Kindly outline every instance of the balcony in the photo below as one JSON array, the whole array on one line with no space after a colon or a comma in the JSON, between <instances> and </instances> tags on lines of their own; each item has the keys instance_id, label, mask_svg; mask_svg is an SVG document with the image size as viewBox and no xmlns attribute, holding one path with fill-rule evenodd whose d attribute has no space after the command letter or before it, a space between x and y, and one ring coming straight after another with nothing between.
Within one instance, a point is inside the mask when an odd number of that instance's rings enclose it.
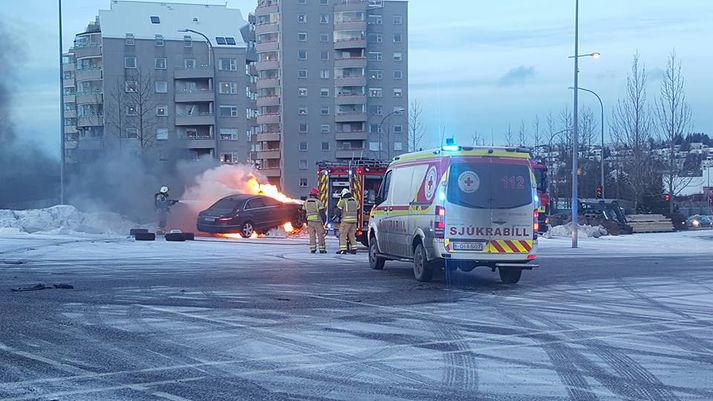
<instances>
[{"instance_id":1,"label":"balcony","mask_svg":"<svg viewBox=\"0 0 713 401\"><path fill-rule=\"evenodd\" d=\"M366 57L354 57L352 58L347 58L335 59L335 68L367 68L367 61Z\"/></svg>"},{"instance_id":2,"label":"balcony","mask_svg":"<svg viewBox=\"0 0 713 401\"><path fill-rule=\"evenodd\" d=\"M64 117L67 118L75 118L77 117L77 113L76 110L72 109L74 110L65 110L64 113ZM66 128L65 129L66 131Z\"/></svg>"},{"instance_id":3,"label":"balcony","mask_svg":"<svg viewBox=\"0 0 713 401\"><path fill-rule=\"evenodd\" d=\"M259 61L256 63L256 67L257 71L271 70L275 70L279 69L280 65L279 61L277 60L271 60L269 61Z\"/></svg>"},{"instance_id":4,"label":"balcony","mask_svg":"<svg viewBox=\"0 0 713 401\"><path fill-rule=\"evenodd\" d=\"M277 13L279 10L279 3L275 2L271 2L273 3L265 3L257 6L255 10L255 14L258 15L264 15L272 13Z\"/></svg>"},{"instance_id":5,"label":"balcony","mask_svg":"<svg viewBox=\"0 0 713 401\"><path fill-rule=\"evenodd\" d=\"M356 39L348 39L335 41L334 46L334 50L357 49L362 49L367 47L367 42L366 38L360 38Z\"/></svg>"},{"instance_id":6,"label":"balcony","mask_svg":"<svg viewBox=\"0 0 713 401\"><path fill-rule=\"evenodd\" d=\"M334 29L336 31L358 31L356 30L366 31L367 27L367 21L366 20L362 21L355 21L335 22Z\"/></svg>"},{"instance_id":7,"label":"balcony","mask_svg":"<svg viewBox=\"0 0 713 401\"><path fill-rule=\"evenodd\" d=\"M77 81L94 81L103 79L103 70L99 68L89 69L77 70L75 73L75 77Z\"/></svg>"},{"instance_id":8,"label":"balcony","mask_svg":"<svg viewBox=\"0 0 713 401\"><path fill-rule=\"evenodd\" d=\"M272 78L270 79L258 79L256 86L257 89L272 88L276 88L280 86L280 80L277 78Z\"/></svg>"},{"instance_id":9,"label":"balcony","mask_svg":"<svg viewBox=\"0 0 713 401\"><path fill-rule=\"evenodd\" d=\"M256 106L260 107L263 106L278 106L281 104L281 100L279 96L266 96L262 97L258 97L256 101Z\"/></svg>"},{"instance_id":10,"label":"balcony","mask_svg":"<svg viewBox=\"0 0 713 401\"><path fill-rule=\"evenodd\" d=\"M365 122L369 119L366 112L348 112L346 113L340 113L336 114L335 119L336 122Z\"/></svg>"},{"instance_id":11,"label":"balcony","mask_svg":"<svg viewBox=\"0 0 713 401\"><path fill-rule=\"evenodd\" d=\"M335 2L334 9L335 12L348 11L366 11L368 3L368 0L339 0Z\"/></svg>"},{"instance_id":12,"label":"balcony","mask_svg":"<svg viewBox=\"0 0 713 401\"><path fill-rule=\"evenodd\" d=\"M281 152L278 148L273 150L258 151L256 152L257 156L257 159L262 160L277 160L281 159Z\"/></svg>"},{"instance_id":13,"label":"balcony","mask_svg":"<svg viewBox=\"0 0 713 401\"><path fill-rule=\"evenodd\" d=\"M73 78L69 78L67 79L63 79L63 87L77 87Z\"/></svg>"},{"instance_id":14,"label":"balcony","mask_svg":"<svg viewBox=\"0 0 713 401\"><path fill-rule=\"evenodd\" d=\"M262 133L257 133L256 138L257 142L276 142L281 141L281 133L277 132L275 132L269 133L266 132Z\"/></svg>"},{"instance_id":15,"label":"balcony","mask_svg":"<svg viewBox=\"0 0 713 401\"><path fill-rule=\"evenodd\" d=\"M186 148L191 149L211 149L215 148L216 143L214 138L208 135L209 136L198 136L194 138L185 138L183 144Z\"/></svg>"},{"instance_id":16,"label":"balcony","mask_svg":"<svg viewBox=\"0 0 713 401\"><path fill-rule=\"evenodd\" d=\"M257 124L279 124L280 122L280 113L272 113L270 114L264 114L257 116Z\"/></svg>"},{"instance_id":17,"label":"balcony","mask_svg":"<svg viewBox=\"0 0 713 401\"><path fill-rule=\"evenodd\" d=\"M64 95L63 98L63 102L66 103L76 103L76 95Z\"/></svg>"},{"instance_id":18,"label":"balcony","mask_svg":"<svg viewBox=\"0 0 713 401\"><path fill-rule=\"evenodd\" d=\"M103 148L104 146L104 141L101 139L83 139L79 141L78 142L78 148L84 150L99 150Z\"/></svg>"},{"instance_id":19,"label":"balcony","mask_svg":"<svg viewBox=\"0 0 713 401\"><path fill-rule=\"evenodd\" d=\"M271 33L278 32L279 30L279 23L270 23L266 24L258 25L255 28L255 34L258 35L267 33Z\"/></svg>"},{"instance_id":20,"label":"balcony","mask_svg":"<svg viewBox=\"0 0 713 401\"><path fill-rule=\"evenodd\" d=\"M178 103L209 102L213 102L215 98L215 92L211 89L197 89L193 90L178 90L175 94L175 102Z\"/></svg>"},{"instance_id":21,"label":"balcony","mask_svg":"<svg viewBox=\"0 0 713 401\"><path fill-rule=\"evenodd\" d=\"M102 45L90 45L88 46L80 47L76 47L72 50L74 54L77 59L87 57L98 56L102 56Z\"/></svg>"},{"instance_id":22,"label":"balcony","mask_svg":"<svg viewBox=\"0 0 713 401\"><path fill-rule=\"evenodd\" d=\"M176 115L175 120L175 126L188 126L211 125L215 125L215 115L212 113L198 113L190 115L184 114L180 114Z\"/></svg>"},{"instance_id":23,"label":"balcony","mask_svg":"<svg viewBox=\"0 0 713 401\"><path fill-rule=\"evenodd\" d=\"M336 104L338 105L355 104L359 105L367 103L367 98L365 94L358 95L338 95L336 98Z\"/></svg>"},{"instance_id":24,"label":"balcony","mask_svg":"<svg viewBox=\"0 0 713 401\"><path fill-rule=\"evenodd\" d=\"M174 72L174 79L208 79L214 77L214 70L213 66L202 65L195 68L177 68Z\"/></svg>"},{"instance_id":25,"label":"balcony","mask_svg":"<svg viewBox=\"0 0 713 401\"><path fill-rule=\"evenodd\" d=\"M367 82L366 77L362 76L356 76L352 77L339 77L335 78L335 86L339 87L344 86L351 86L362 87L366 86Z\"/></svg>"},{"instance_id":26,"label":"balcony","mask_svg":"<svg viewBox=\"0 0 713 401\"><path fill-rule=\"evenodd\" d=\"M336 132L335 139L339 141L351 141L368 140L368 132L364 131L356 131L352 132Z\"/></svg>"},{"instance_id":27,"label":"balcony","mask_svg":"<svg viewBox=\"0 0 713 401\"><path fill-rule=\"evenodd\" d=\"M347 159L360 158L366 150L367 149L361 149L339 150L336 151L336 158L339 159Z\"/></svg>"},{"instance_id":28,"label":"balcony","mask_svg":"<svg viewBox=\"0 0 713 401\"><path fill-rule=\"evenodd\" d=\"M72 125L68 126L64 126L64 133L67 134L74 134L78 133L77 127Z\"/></svg>"},{"instance_id":29,"label":"balcony","mask_svg":"<svg viewBox=\"0 0 713 401\"><path fill-rule=\"evenodd\" d=\"M103 94L99 91L94 92L78 92L76 96L76 104L99 104L103 103Z\"/></svg>"},{"instance_id":30,"label":"balcony","mask_svg":"<svg viewBox=\"0 0 713 401\"><path fill-rule=\"evenodd\" d=\"M264 52L275 51L279 50L279 41L275 40L275 41L256 43L255 48L258 53Z\"/></svg>"},{"instance_id":31,"label":"balcony","mask_svg":"<svg viewBox=\"0 0 713 401\"><path fill-rule=\"evenodd\" d=\"M77 121L77 125L78 127L101 126L103 125L103 117L101 116L95 115L97 116L89 116L79 117Z\"/></svg>"},{"instance_id":32,"label":"balcony","mask_svg":"<svg viewBox=\"0 0 713 401\"><path fill-rule=\"evenodd\" d=\"M281 177L281 169L277 168L266 168L264 169L260 169L259 172L265 176L269 178L277 178Z\"/></svg>"},{"instance_id":33,"label":"balcony","mask_svg":"<svg viewBox=\"0 0 713 401\"><path fill-rule=\"evenodd\" d=\"M78 147L78 141L75 137L74 139L66 138L64 144L64 149L70 149L70 150L79 148Z\"/></svg>"},{"instance_id":34,"label":"balcony","mask_svg":"<svg viewBox=\"0 0 713 401\"><path fill-rule=\"evenodd\" d=\"M74 63L66 63L62 65L63 72L74 71L75 71L76 67Z\"/></svg>"}]
</instances>

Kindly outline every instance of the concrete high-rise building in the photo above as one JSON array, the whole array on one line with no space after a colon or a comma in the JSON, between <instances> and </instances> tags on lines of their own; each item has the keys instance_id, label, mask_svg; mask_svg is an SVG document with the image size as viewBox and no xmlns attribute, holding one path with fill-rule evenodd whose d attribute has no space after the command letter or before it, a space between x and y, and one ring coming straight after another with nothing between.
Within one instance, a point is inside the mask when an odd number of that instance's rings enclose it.
<instances>
[{"instance_id":1,"label":"concrete high-rise building","mask_svg":"<svg viewBox=\"0 0 713 401\"><path fill-rule=\"evenodd\" d=\"M226 163L250 162L252 140L257 128L255 51L254 46L254 25L244 19L240 11L223 5L205 5L112 0L110 10L99 10L96 20L88 25L86 31L76 35L74 45L65 56L64 75L65 154L68 171L81 168L82 163L99 159L111 149L118 147L134 147L145 156L169 163L178 159L194 159L206 155Z\"/></svg>"},{"instance_id":2,"label":"concrete high-rise building","mask_svg":"<svg viewBox=\"0 0 713 401\"><path fill-rule=\"evenodd\" d=\"M310 188L316 184L315 163L324 160L345 160L363 158L387 160L408 150L407 119L408 97L408 5L406 1L372 0L259 0L255 13L256 21L257 79L258 132L255 138L255 160L263 173L292 196L306 196Z\"/></svg>"}]
</instances>

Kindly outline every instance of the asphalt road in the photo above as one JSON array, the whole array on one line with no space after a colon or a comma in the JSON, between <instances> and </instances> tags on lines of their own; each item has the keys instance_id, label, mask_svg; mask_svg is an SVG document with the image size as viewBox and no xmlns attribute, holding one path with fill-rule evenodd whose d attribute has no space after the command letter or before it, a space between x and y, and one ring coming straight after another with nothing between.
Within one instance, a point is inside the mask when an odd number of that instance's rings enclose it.
<instances>
[{"instance_id":1,"label":"asphalt road","mask_svg":"<svg viewBox=\"0 0 713 401\"><path fill-rule=\"evenodd\" d=\"M526 272L518 285L502 285L496 274L486 269L438 278L428 285L414 282L409 264L388 262L386 271L369 270L365 252L355 256L309 255L298 240L229 243L153 244L151 248L123 240L109 241L29 240L0 252L0 400L478 400L713 400L713 257L631 257L544 255L538 271ZM76 288L15 293L8 289L38 283L70 283Z\"/></svg>"}]
</instances>

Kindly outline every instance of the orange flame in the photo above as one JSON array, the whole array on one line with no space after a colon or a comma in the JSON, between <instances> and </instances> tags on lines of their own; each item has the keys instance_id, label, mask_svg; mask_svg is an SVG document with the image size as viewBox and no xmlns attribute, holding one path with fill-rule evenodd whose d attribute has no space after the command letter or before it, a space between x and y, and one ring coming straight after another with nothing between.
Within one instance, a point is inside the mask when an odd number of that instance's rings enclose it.
<instances>
[{"instance_id":1,"label":"orange flame","mask_svg":"<svg viewBox=\"0 0 713 401\"><path fill-rule=\"evenodd\" d=\"M289 234L295 231L294 227L293 226L290 222L288 222L283 225L283 227L284 231Z\"/></svg>"},{"instance_id":2,"label":"orange flame","mask_svg":"<svg viewBox=\"0 0 713 401\"><path fill-rule=\"evenodd\" d=\"M255 177L252 177L248 180L247 185L250 193L255 194L259 194L267 196L275 199L284 203L300 203L299 201L288 196L279 191L275 185L267 184L263 184L259 183Z\"/></svg>"},{"instance_id":3,"label":"orange flame","mask_svg":"<svg viewBox=\"0 0 713 401\"><path fill-rule=\"evenodd\" d=\"M221 238L237 240L240 239L244 239L242 235L234 233L222 233L220 234L216 234L216 236ZM248 238L253 239L258 239L260 236L256 232L252 232L254 233Z\"/></svg>"}]
</instances>

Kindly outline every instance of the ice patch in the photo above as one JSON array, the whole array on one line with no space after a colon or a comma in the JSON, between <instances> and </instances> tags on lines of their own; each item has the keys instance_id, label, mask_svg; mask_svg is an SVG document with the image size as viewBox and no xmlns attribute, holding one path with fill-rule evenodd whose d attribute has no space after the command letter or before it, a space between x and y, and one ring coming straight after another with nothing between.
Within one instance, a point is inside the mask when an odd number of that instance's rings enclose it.
<instances>
[{"instance_id":1,"label":"ice patch","mask_svg":"<svg viewBox=\"0 0 713 401\"><path fill-rule=\"evenodd\" d=\"M24 210L0 210L0 235L11 235L23 233L71 234L75 233L94 234L128 234L130 229L137 225L117 214L104 212L90 213L81 212L73 206L59 205L44 209Z\"/></svg>"},{"instance_id":2,"label":"ice patch","mask_svg":"<svg viewBox=\"0 0 713 401\"><path fill-rule=\"evenodd\" d=\"M580 225L578 228L578 234L579 238L597 238L608 235L607 231L604 227L600 226ZM545 234L545 238L571 237L572 233L572 223L567 223L569 224L551 227Z\"/></svg>"}]
</instances>

